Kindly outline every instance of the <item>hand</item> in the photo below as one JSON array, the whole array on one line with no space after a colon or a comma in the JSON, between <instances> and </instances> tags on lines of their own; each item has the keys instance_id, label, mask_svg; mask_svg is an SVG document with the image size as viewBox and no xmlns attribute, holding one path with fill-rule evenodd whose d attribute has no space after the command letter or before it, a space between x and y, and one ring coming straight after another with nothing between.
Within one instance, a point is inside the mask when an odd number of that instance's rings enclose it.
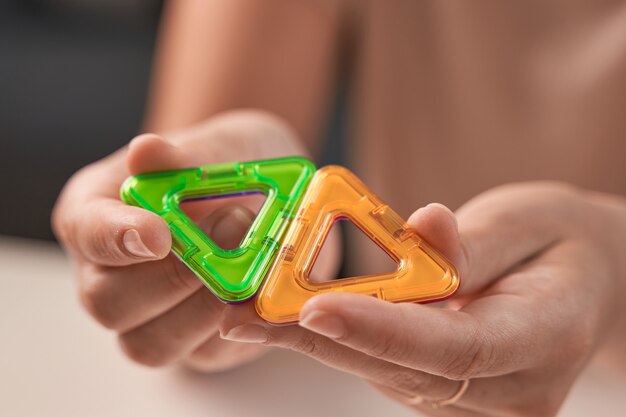
<instances>
[{"instance_id":1,"label":"hand","mask_svg":"<svg viewBox=\"0 0 626 417\"><path fill-rule=\"evenodd\" d=\"M305 304L300 315L300 326L273 327L255 318L252 310L225 315L220 331L226 339L253 342L297 350L331 366L361 376L389 396L429 415L440 416L549 416L555 415L576 377L602 341L614 317L617 296L624 286L617 280L625 275L624 265L619 265L618 239L609 239L614 212L600 207L589 194L559 184L535 183L500 187L470 201L454 215L442 205L430 205L415 212L409 220L409 225L452 261L460 271L461 288L457 296L444 308L415 304L394 304L355 294L333 293L316 296ZM454 396L469 378L468 390L453 404L438 408L431 406ZM624 237L624 222L622 217L618 234Z\"/></svg>"},{"instance_id":2,"label":"hand","mask_svg":"<svg viewBox=\"0 0 626 417\"><path fill-rule=\"evenodd\" d=\"M152 366L163 365L179 361L203 370L220 370L258 357L265 349L261 346L248 345L221 340L217 333L217 325L225 306L170 252L171 238L167 224L157 215L143 209L124 205L119 198L119 187L127 176L145 172L185 168L215 163L251 160L303 154L303 150L289 129L276 119L263 113L244 111L224 114L192 129L169 136L167 140L152 134L138 136L124 149L79 171L67 184L56 205L53 215L53 227L57 236L68 251L75 265L80 299L87 310L104 326L117 332L124 352L137 362ZM201 226L221 247L236 247L253 219L249 201L235 207L227 200L209 200L194 217Z\"/></svg>"}]
</instances>

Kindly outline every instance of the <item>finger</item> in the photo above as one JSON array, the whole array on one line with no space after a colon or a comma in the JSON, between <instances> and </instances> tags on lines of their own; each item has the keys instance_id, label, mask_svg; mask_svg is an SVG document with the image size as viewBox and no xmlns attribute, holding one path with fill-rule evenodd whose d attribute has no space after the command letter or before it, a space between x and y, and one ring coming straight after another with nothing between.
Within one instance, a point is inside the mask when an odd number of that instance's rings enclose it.
<instances>
[{"instance_id":1,"label":"finger","mask_svg":"<svg viewBox=\"0 0 626 417\"><path fill-rule=\"evenodd\" d=\"M488 285L507 271L562 239L566 229L564 219L572 214L563 211L563 207L574 206L563 203L569 198L567 192L553 186L548 185L528 191L520 186L490 192L471 201L459 210L455 220L451 212L442 205L433 204L417 210L408 220L408 224L431 244L453 262L459 271L461 278L460 296L473 293ZM458 224L458 230L454 231L454 224Z\"/></svg>"},{"instance_id":2,"label":"finger","mask_svg":"<svg viewBox=\"0 0 626 417\"><path fill-rule=\"evenodd\" d=\"M123 333L120 337L120 342L125 352L136 361L151 366L158 366L171 363L186 356L204 342L209 337L217 332L217 324L225 304L206 288L202 287L186 299L157 317L137 327ZM237 246L240 238L250 225L252 218L251 214L243 208L234 206L225 208L211 216L206 223L199 225L205 230L211 230L210 234L219 246ZM146 312L134 306L136 312L145 317ZM146 298L138 300L139 304L152 302ZM127 308L133 301L126 301L123 305ZM168 301L172 302L172 297L168 294ZM102 304L107 304L105 300Z\"/></svg>"},{"instance_id":3,"label":"finger","mask_svg":"<svg viewBox=\"0 0 626 417\"><path fill-rule=\"evenodd\" d=\"M149 172L187 168L212 163L245 160L299 154L303 152L292 132L282 123L270 116L257 112L232 112L213 118L208 122L178 134L182 139L177 146L157 135L149 134L140 135L130 142L126 156L127 171L132 175ZM171 239L168 234L161 236L167 225L153 214L135 209L128 209L116 201L106 200L106 208L114 207L118 208L105 219L89 217L101 228L97 236L90 240L80 234L74 247L81 248L88 259L102 265L123 265L135 263L137 257L146 257L150 259L162 259L171 245ZM132 211L136 216L140 216L144 223L137 221L142 229L150 230L150 226L142 226L149 220L153 223L160 223L158 227L152 227L153 232L135 229L125 230L119 223L120 217ZM211 201L202 206L206 216L218 208L228 206L228 201ZM103 209L104 200L95 200L94 209ZM91 246L83 244L86 239L97 247L91 251ZM132 255L130 260L123 257L124 252ZM160 236L165 243L156 240L155 235ZM120 247L114 243L121 240L124 245ZM92 230L87 227L78 227L79 230ZM156 247L156 257L152 249L152 245ZM122 233L122 238L116 235Z\"/></svg>"},{"instance_id":4,"label":"finger","mask_svg":"<svg viewBox=\"0 0 626 417\"><path fill-rule=\"evenodd\" d=\"M449 357L457 357L460 353L474 355L472 349L478 345L480 327L474 318L465 313L416 304L393 304L369 297L346 293L330 293L317 296L307 301L301 310L299 326L332 339L339 343L379 359L438 375L458 379L453 370L449 370L447 362Z\"/></svg>"},{"instance_id":5,"label":"finger","mask_svg":"<svg viewBox=\"0 0 626 417\"><path fill-rule=\"evenodd\" d=\"M120 202L113 199L101 198L69 208L58 222L63 223L55 228L62 231L57 235L62 235L62 239L67 247L82 258L100 265L109 266L122 266L163 259L169 252L171 245L171 236L166 222L157 215L139 208L127 206Z\"/></svg>"},{"instance_id":6,"label":"finger","mask_svg":"<svg viewBox=\"0 0 626 417\"><path fill-rule=\"evenodd\" d=\"M164 260L120 267L109 267L97 265L90 262L80 262L78 269L78 291L82 306L104 327L122 332L133 328L161 314L181 302L202 286L201 281L180 261L171 253Z\"/></svg>"},{"instance_id":7,"label":"finger","mask_svg":"<svg viewBox=\"0 0 626 417\"><path fill-rule=\"evenodd\" d=\"M584 258L585 250L568 243L562 243L531 262L515 270L483 297L470 303L459 311L416 304L394 304L354 294L339 293L318 295L305 303L300 314L300 325L364 353L399 364L456 380L501 375L542 365L561 362L566 359L576 363L587 354L588 340L594 340L595 335L586 334L585 329L596 329L596 325L588 322L597 316L586 309L580 310L579 305L589 305L588 299L595 291L581 283L592 271L573 269L567 259ZM537 347L551 345L556 334L564 348L557 351ZM564 302L553 303L554 294L560 294ZM590 260L587 268L595 267Z\"/></svg>"},{"instance_id":8,"label":"finger","mask_svg":"<svg viewBox=\"0 0 626 417\"><path fill-rule=\"evenodd\" d=\"M224 314L228 326L220 328L222 333L231 334L235 333L237 340L258 342L263 339L265 345L286 348L302 353L336 369L347 372L365 379L377 387L384 387L385 392L403 403L416 408L430 415L454 416L461 415L473 416L518 415L553 415L562 402L564 392L553 392L545 387L569 387L573 381L573 375L566 375L569 381L550 384L549 380L564 379L560 373L549 370L545 376L533 370L515 373L493 378L473 378L465 394L453 405L436 410L432 408L431 403L450 398L457 393L460 386L458 381L430 374L373 357L337 343L331 339L295 326L271 326L253 318L253 312L243 312L238 308L239 317L235 318L228 310L233 307L229 306ZM228 328L242 322L246 323L239 328ZM536 380L541 380L543 384L537 384ZM253 340L245 340L250 335Z\"/></svg>"},{"instance_id":9,"label":"finger","mask_svg":"<svg viewBox=\"0 0 626 417\"><path fill-rule=\"evenodd\" d=\"M385 392L404 403L413 406L429 415L554 415L575 378L575 373L569 372L564 373L547 368L540 372L535 369L512 373L505 371L503 376L481 378L479 368L474 368L478 373L471 373L472 366L464 365L473 361L478 365L482 360L462 350L451 358L442 359L439 366L443 369L449 369L452 380L382 360L383 364L382 373L378 367L379 358L386 358L395 349L401 350L405 345L411 352L409 356L411 362L420 358L421 352L413 349L415 341L403 342L397 339L393 348L388 348L389 344L379 344L388 335L375 324L365 331L370 339L369 346L377 346L368 349L363 358L363 351L354 350L346 343L345 356L338 353L338 349L328 346L328 338L320 335L321 339L308 335L300 335L295 345L288 339L282 340L270 327L268 344L289 347L296 346L295 350L309 355L331 366L349 372L366 379L379 387L385 387ZM454 405L435 410L429 404L450 398L457 393L462 379L471 379L468 389ZM512 340L513 345L518 345L521 349L505 351L499 360L517 362L517 357L525 355L533 357L528 345L520 345L520 340ZM421 341L422 345L432 345L433 351L445 348L439 344L437 335L425 331ZM398 306L368 297L351 294L344 294L392 306ZM415 327L415 322L409 320L399 325ZM384 328L392 327L393 321L384 319ZM509 334L504 331L500 344L505 343ZM373 356L372 352L385 352L385 355ZM402 333L409 333L411 327L402 328ZM414 306L440 310L424 306L405 304L409 307ZM372 317L364 317L364 321L372 322ZM374 311L376 318L381 316L380 311ZM350 304L346 300L342 300L341 305ZM500 324L507 322L509 318L505 317ZM539 344L547 342L539 340ZM295 332L289 336L294 337Z\"/></svg>"},{"instance_id":10,"label":"finger","mask_svg":"<svg viewBox=\"0 0 626 417\"><path fill-rule=\"evenodd\" d=\"M204 159L199 156L198 153L190 152L185 148L176 145L155 134L143 134L136 137L129 143L126 158L126 164L130 175L134 175L152 172L191 168L205 163Z\"/></svg>"},{"instance_id":11,"label":"finger","mask_svg":"<svg viewBox=\"0 0 626 417\"><path fill-rule=\"evenodd\" d=\"M175 362L194 350L206 339L217 332L217 324L224 306L207 288L202 287L182 302L162 315L130 331L120 334L119 341L123 350L131 359L148 366L161 366Z\"/></svg>"},{"instance_id":12,"label":"finger","mask_svg":"<svg viewBox=\"0 0 626 417\"><path fill-rule=\"evenodd\" d=\"M434 408L428 400L417 393L411 396L407 396L406 394L388 386L377 383L372 381L368 381L372 387L390 398L415 410L422 411L424 416L434 417L441 416L456 416L472 417L476 415L469 411L464 410L454 405L443 408Z\"/></svg>"},{"instance_id":13,"label":"finger","mask_svg":"<svg viewBox=\"0 0 626 417\"><path fill-rule=\"evenodd\" d=\"M276 118L262 112L252 111L235 111L221 114L193 127L168 135L169 139L151 133L139 135L129 143L126 162L130 174L135 175L143 173L188 168L215 163L243 161L305 154L304 150L292 131L282 122Z\"/></svg>"},{"instance_id":14,"label":"finger","mask_svg":"<svg viewBox=\"0 0 626 417\"><path fill-rule=\"evenodd\" d=\"M127 266L122 268L116 267L104 267L90 263L81 263L79 274L79 293L84 306L103 326L123 332L130 330L163 313L179 303L201 287L202 283L191 270L172 254L160 261ZM252 219L251 213L244 207L232 206L223 208L199 222L199 226L221 247L229 248L238 246L240 240L250 226Z\"/></svg>"},{"instance_id":15,"label":"finger","mask_svg":"<svg viewBox=\"0 0 626 417\"><path fill-rule=\"evenodd\" d=\"M54 216L55 230L69 248L91 262L107 266L119 266L163 258L167 255L171 246L171 237L166 223L158 216L145 210L124 205L117 196L122 178L118 174L125 169L115 161L103 161L85 170L77 180L72 181ZM229 156L234 157L239 150L253 151L251 131L239 128L235 119L225 125L217 119L217 123L208 124L209 128L187 140L183 146L176 146L160 137L152 134L140 135L129 144L125 158L129 174L185 168L212 162L223 161L224 148L229 149ZM231 146L218 140L221 133L235 135L236 130L251 143L246 146Z\"/></svg>"},{"instance_id":16,"label":"finger","mask_svg":"<svg viewBox=\"0 0 626 417\"><path fill-rule=\"evenodd\" d=\"M131 175L159 171L188 168L214 163L235 162L305 154L304 150L289 127L277 118L263 112L255 111L232 111L215 116L203 123L168 135L169 141L155 134L143 134L130 141L126 158L126 164Z\"/></svg>"},{"instance_id":17,"label":"finger","mask_svg":"<svg viewBox=\"0 0 626 417\"><path fill-rule=\"evenodd\" d=\"M172 141L178 143L179 147L185 151L193 153L205 161L204 163L246 161L297 155L306 155L306 151L292 129L280 119L266 112L253 110L238 110L221 113L212 117L205 122L175 133L165 135Z\"/></svg>"},{"instance_id":18,"label":"finger","mask_svg":"<svg viewBox=\"0 0 626 417\"><path fill-rule=\"evenodd\" d=\"M415 397L408 397L403 393L395 390L387 386L379 384L374 382L368 381L374 388L398 402L406 405L413 409L421 411L423 414L420 415L436 417L439 416L445 417L449 416L460 417L490 417L495 415L486 413L484 409L474 411L463 408L459 405L453 404L443 407L436 408L432 406L433 402L419 396L419 394ZM456 382L457 386L460 382Z\"/></svg>"},{"instance_id":19,"label":"finger","mask_svg":"<svg viewBox=\"0 0 626 417\"><path fill-rule=\"evenodd\" d=\"M260 343L264 345L285 348L304 354L336 369L347 372L365 379L384 390L390 396L429 415L453 416L460 415L474 416L509 415L553 415L563 400L563 392L546 391L546 386L562 387L571 385L573 378L565 384L548 382L552 379L562 378L558 373L548 370L548 375L542 375L533 370L494 378L473 378L464 395L453 405L434 410L431 403L450 398L459 390L459 382L426 373L385 361L341 345L326 337L295 326L271 326L255 316L254 309L243 306L226 306L220 331L223 337L247 343ZM422 399L421 404L416 400L418 396ZM541 380L543 384L537 384L536 380Z\"/></svg>"},{"instance_id":20,"label":"finger","mask_svg":"<svg viewBox=\"0 0 626 417\"><path fill-rule=\"evenodd\" d=\"M432 203L419 209L412 214L408 221L409 226L411 227L434 248L443 254L455 264L463 260L462 246L461 246L457 220L454 214L444 205L437 203Z\"/></svg>"},{"instance_id":21,"label":"finger","mask_svg":"<svg viewBox=\"0 0 626 417\"><path fill-rule=\"evenodd\" d=\"M453 406L484 415L500 416L504 415L519 416L555 416L576 377L575 373L569 372L563 373L550 370L531 370L504 375L493 378L477 378L471 380L465 392Z\"/></svg>"},{"instance_id":22,"label":"finger","mask_svg":"<svg viewBox=\"0 0 626 417\"><path fill-rule=\"evenodd\" d=\"M433 410L432 401L426 398L421 402L416 401L414 397L407 397L402 393L383 385L372 383L379 390L400 402L413 406L429 415L442 415L447 416L468 415L491 416L554 416L560 408L566 395L576 378L574 373L563 373L541 370L528 371L515 373L493 378L478 378L470 380L468 387L461 397L455 403ZM460 382L456 382L454 396L460 387ZM451 397L439 397L433 401L441 401ZM469 414L458 414L464 412Z\"/></svg>"},{"instance_id":23,"label":"finger","mask_svg":"<svg viewBox=\"0 0 626 417\"><path fill-rule=\"evenodd\" d=\"M122 266L164 258L169 252L171 245L170 233L166 222L157 215L142 209L125 205L119 200L118 191L125 172L120 160L108 158L83 170L68 183L53 214L53 225L58 237L70 250L81 258L105 266ZM147 155L156 163L168 168L179 152L160 138L144 135L136 139L137 145L131 143L128 153L132 159L139 155ZM159 151L147 153L143 152L146 148ZM160 146L143 146L142 143L156 144Z\"/></svg>"},{"instance_id":24,"label":"finger","mask_svg":"<svg viewBox=\"0 0 626 417\"><path fill-rule=\"evenodd\" d=\"M288 326L272 326L258 317L253 306L245 304L238 306L228 305L224 310L220 327L220 334L223 339L249 344L258 344L283 348L304 354L334 368L389 387L409 398L414 396L418 393L427 399L447 398L455 393L457 382L378 359L340 344L324 336L294 325Z\"/></svg>"},{"instance_id":25,"label":"finger","mask_svg":"<svg viewBox=\"0 0 626 417\"><path fill-rule=\"evenodd\" d=\"M231 369L236 366L240 366L257 359L267 353L270 349L261 345L234 342L222 339L215 333L186 357L184 358L183 363L193 369L203 372L217 372Z\"/></svg>"},{"instance_id":26,"label":"finger","mask_svg":"<svg viewBox=\"0 0 626 417\"><path fill-rule=\"evenodd\" d=\"M533 320L515 318L519 311L506 311L490 310L498 312L498 318L485 325L473 316L464 312L416 304L393 304L369 297L345 293L331 293L314 297L303 306L300 316L300 326L330 338L343 345L380 359L455 380L503 374L523 367L536 358L530 358L524 349L528 344L515 346L532 334ZM517 334L509 335L501 330L511 330L511 319L520 327L513 330ZM507 336L516 336L512 341ZM498 330L505 334L497 335Z\"/></svg>"}]
</instances>

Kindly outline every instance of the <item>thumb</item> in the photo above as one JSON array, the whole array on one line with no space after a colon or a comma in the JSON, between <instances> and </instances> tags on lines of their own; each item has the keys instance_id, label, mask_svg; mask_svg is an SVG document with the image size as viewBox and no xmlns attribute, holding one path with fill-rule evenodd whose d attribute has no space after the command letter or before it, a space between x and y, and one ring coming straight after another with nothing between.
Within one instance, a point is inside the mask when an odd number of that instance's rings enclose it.
<instances>
[{"instance_id":1,"label":"thumb","mask_svg":"<svg viewBox=\"0 0 626 417\"><path fill-rule=\"evenodd\" d=\"M204 122L167 135L168 141L155 134L144 134L138 136L129 143L126 159L127 166L131 175L159 171L189 168L217 163L254 160L306 154L305 150L289 126L275 116L260 111L231 111L215 116Z\"/></svg>"},{"instance_id":2,"label":"thumb","mask_svg":"<svg viewBox=\"0 0 626 417\"><path fill-rule=\"evenodd\" d=\"M234 249L238 247L254 219L254 215L252 211L242 206L226 206L217 210L210 215L202 219L198 223L199 227L222 249Z\"/></svg>"},{"instance_id":3,"label":"thumb","mask_svg":"<svg viewBox=\"0 0 626 417\"><path fill-rule=\"evenodd\" d=\"M466 267L461 238L459 233L457 220L454 213L450 209L443 205L438 203L432 203L419 209L410 216L407 222L412 229L414 230L423 238L435 249L440 252L456 266L460 272L464 272Z\"/></svg>"},{"instance_id":4,"label":"thumb","mask_svg":"<svg viewBox=\"0 0 626 417\"><path fill-rule=\"evenodd\" d=\"M487 192L475 198L459 209L456 216L440 205L432 204L415 212L408 220L410 226L455 264L461 276L462 283L458 295L476 294L516 266L549 247L562 238L569 224L567 219L575 213L571 208L575 207L569 190L549 183L541 185L520 185L504 187Z\"/></svg>"},{"instance_id":5,"label":"thumb","mask_svg":"<svg viewBox=\"0 0 626 417\"><path fill-rule=\"evenodd\" d=\"M199 160L194 154L185 152L179 147L155 134L143 134L136 137L129 143L126 158L126 162L129 173L133 175L152 172L191 168L195 166L202 165L203 161Z\"/></svg>"},{"instance_id":6,"label":"thumb","mask_svg":"<svg viewBox=\"0 0 626 417\"><path fill-rule=\"evenodd\" d=\"M455 298L466 295L472 291L468 291L468 287L466 277L468 268L468 263L465 251L464 243L459 231L457 219L455 215L450 209L443 205L438 203L432 203L419 209L410 216L407 222L411 228L417 232L427 243L453 263L461 275L461 284Z\"/></svg>"}]
</instances>

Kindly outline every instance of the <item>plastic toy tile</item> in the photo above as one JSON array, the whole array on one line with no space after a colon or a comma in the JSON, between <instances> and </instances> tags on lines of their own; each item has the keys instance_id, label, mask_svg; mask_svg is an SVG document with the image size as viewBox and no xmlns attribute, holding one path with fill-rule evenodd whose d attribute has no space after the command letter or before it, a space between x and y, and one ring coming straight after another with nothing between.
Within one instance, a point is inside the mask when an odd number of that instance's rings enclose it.
<instances>
[{"instance_id":1,"label":"plastic toy tile","mask_svg":"<svg viewBox=\"0 0 626 417\"><path fill-rule=\"evenodd\" d=\"M314 164L305 158L292 157L286 158L205 166L193 169L137 175L126 180L122 187L121 197L126 203L139 206L154 212L166 220L171 231L173 243L172 249L183 262L221 299L228 302L240 302L254 296L273 261L284 237L288 226L304 195L315 169ZM179 208L181 202L195 199L244 194L262 192L268 197L238 248L230 250L222 249L202 231Z\"/></svg>"},{"instance_id":2,"label":"plastic toy tile","mask_svg":"<svg viewBox=\"0 0 626 417\"><path fill-rule=\"evenodd\" d=\"M275 323L285 323L297 321L301 306L314 295L334 291L359 293L394 302L423 302L444 299L453 294L459 286L458 274L453 266L427 244L414 232L410 230L400 216L369 191L365 185L348 170L337 166L328 166L317 171L283 243L278 256L262 286L256 300L256 310L265 320ZM332 224L339 219L349 219L398 262L398 270L385 274L348 278L320 283L312 283L307 279Z\"/></svg>"}]
</instances>

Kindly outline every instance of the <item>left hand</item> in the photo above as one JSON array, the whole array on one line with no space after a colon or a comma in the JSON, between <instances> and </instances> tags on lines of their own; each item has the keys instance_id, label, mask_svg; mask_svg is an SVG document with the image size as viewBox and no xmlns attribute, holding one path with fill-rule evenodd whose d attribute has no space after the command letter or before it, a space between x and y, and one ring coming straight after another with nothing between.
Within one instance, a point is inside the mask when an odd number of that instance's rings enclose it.
<instances>
[{"instance_id":1,"label":"left hand","mask_svg":"<svg viewBox=\"0 0 626 417\"><path fill-rule=\"evenodd\" d=\"M601 343L614 319L625 271L615 233L624 235L624 219L614 219L615 210L604 210L592 194L556 183L530 183L499 187L472 200L459 210L456 216L443 206L434 204L418 210L409 219L408 224L458 267L462 281L460 291L444 308L410 303L393 304L357 294L333 293L316 296L307 302L300 313L300 326L274 327L260 320L251 308L231 308L221 325L221 335L226 339L284 347L304 353L326 364L362 377L389 396L429 415L438 416L552 416L556 414L577 376ZM471 380L466 392L453 404L437 408L432 406L456 395L465 380Z\"/></svg>"},{"instance_id":2,"label":"left hand","mask_svg":"<svg viewBox=\"0 0 626 417\"><path fill-rule=\"evenodd\" d=\"M155 213L122 203L119 197L119 187L128 175L149 172L186 168L220 162L253 160L304 154L305 150L291 129L275 116L256 110L238 110L216 115L204 122L162 137L152 134L140 135L126 147L76 173L65 187L54 209L52 224L58 239L66 249L75 269L78 294L84 307L101 325L116 332L123 352L134 361L151 366L162 366L177 362L205 371L221 371L258 358L267 350L263 346L228 342L219 338L217 326L225 304L212 294L190 270L171 253L171 238L167 223ZM236 248L253 221L255 201L242 196L238 199L205 200L193 204L187 210L188 216L219 245L225 248ZM338 265L338 257L331 252L320 263L320 273L326 277ZM329 247L339 247L338 235L329 238Z\"/></svg>"}]
</instances>

